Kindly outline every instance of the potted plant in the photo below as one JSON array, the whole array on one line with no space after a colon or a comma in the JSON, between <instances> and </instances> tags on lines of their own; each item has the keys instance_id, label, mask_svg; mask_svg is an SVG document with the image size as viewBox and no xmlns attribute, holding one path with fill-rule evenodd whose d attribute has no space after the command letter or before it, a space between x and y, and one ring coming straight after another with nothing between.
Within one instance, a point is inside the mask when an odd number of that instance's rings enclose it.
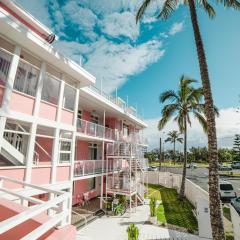
<instances>
[{"instance_id":1,"label":"potted plant","mask_svg":"<svg viewBox=\"0 0 240 240\"><path fill-rule=\"evenodd\" d=\"M138 228L134 225L136 224L130 224L127 229L128 236L128 240L138 240L139 234L139 232Z\"/></svg>"},{"instance_id":2,"label":"potted plant","mask_svg":"<svg viewBox=\"0 0 240 240\"><path fill-rule=\"evenodd\" d=\"M150 216L149 221L153 224L157 224L156 209L156 199L153 197L151 197L150 202Z\"/></svg>"}]
</instances>

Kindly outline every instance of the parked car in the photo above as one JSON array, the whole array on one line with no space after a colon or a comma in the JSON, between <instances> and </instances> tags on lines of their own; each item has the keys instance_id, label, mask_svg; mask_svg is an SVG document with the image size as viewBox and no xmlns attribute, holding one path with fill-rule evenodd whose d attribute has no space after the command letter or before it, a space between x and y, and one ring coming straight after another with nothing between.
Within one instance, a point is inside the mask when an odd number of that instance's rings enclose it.
<instances>
[{"instance_id":1,"label":"parked car","mask_svg":"<svg viewBox=\"0 0 240 240\"><path fill-rule=\"evenodd\" d=\"M197 168L197 164L195 163L189 163L191 164L187 164L187 168L193 168L191 169Z\"/></svg>"},{"instance_id":2,"label":"parked car","mask_svg":"<svg viewBox=\"0 0 240 240\"><path fill-rule=\"evenodd\" d=\"M240 197L236 198L231 200L231 204L240 215Z\"/></svg>"},{"instance_id":3,"label":"parked car","mask_svg":"<svg viewBox=\"0 0 240 240\"><path fill-rule=\"evenodd\" d=\"M226 181L220 181L219 184L220 195L220 199L223 201L230 201L232 199L237 197L236 192L235 192L233 187L231 183Z\"/></svg>"},{"instance_id":4,"label":"parked car","mask_svg":"<svg viewBox=\"0 0 240 240\"><path fill-rule=\"evenodd\" d=\"M153 166L149 166L148 169L148 171L157 171L159 169L157 167Z\"/></svg>"},{"instance_id":5,"label":"parked car","mask_svg":"<svg viewBox=\"0 0 240 240\"><path fill-rule=\"evenodd\" d=\"M238 162L234 161L231 166L233 169L240 169L240 162Z\"/></svg>"},{"instance_id":6,"label":"parked car","mask_svg":"<svg viewBox=\"0 0 240 240\"><path fill-rule=\"evenodd\" d=\"M218 171L231 171L232 169L232 167L228 165L219 165L218 169L220 170Z\"/></svg>"}]
</instances>

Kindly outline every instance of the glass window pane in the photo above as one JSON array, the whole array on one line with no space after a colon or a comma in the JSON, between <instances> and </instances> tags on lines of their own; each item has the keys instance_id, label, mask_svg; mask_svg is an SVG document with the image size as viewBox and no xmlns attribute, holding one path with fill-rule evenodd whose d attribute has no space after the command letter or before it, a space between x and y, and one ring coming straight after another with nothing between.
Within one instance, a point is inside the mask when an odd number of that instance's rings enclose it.
<instances>
[{"instance_id":1,"label":"glass window pane","mask_svg":"<svg viewBox=\"0 0 240 240\"><path fill-rule=\"evenodd\" d=\"M60 87L60 81L48 75L46 75L46 76L43 83L43 87L41 99L45 101L49 102L56 105L58 104L58 99Z\"/></svg>"},{"instance_id":2,"label":"glass window pane","mask_svg":"<svg viewBox=\"0 0 240 240\"><path fill-rule=\"evenodd\" d=\"M11 55L4 52L5 51L0 51L0 83L1 85L5 85L7 78L10 65L11 59Z\"/></svg>"},{"instance_id":3,"label":"glass window pane","mask_svg":"<svg viewBox=\"0 0 240 240\"><path fill-rule=\"evenodd\" d=\"M76 90L73 88L67 85L65 85L64 94L64 100L63 107L69 110L72 110L73 112L74 108L75 96Z\"/></svg>"},{"instance_id":4,"label":"glass window pane","mask_svg":"<svg viewBox=\"0 0 240 240\"><path fill-rule=\"evenodd\" d=\"M24 62L20 61L18 67L14 83L14 89L16 90L32 96L35 96L36 94L37 85L39 72L37 69L30 65Z\"/></svg>"}]
</instances>

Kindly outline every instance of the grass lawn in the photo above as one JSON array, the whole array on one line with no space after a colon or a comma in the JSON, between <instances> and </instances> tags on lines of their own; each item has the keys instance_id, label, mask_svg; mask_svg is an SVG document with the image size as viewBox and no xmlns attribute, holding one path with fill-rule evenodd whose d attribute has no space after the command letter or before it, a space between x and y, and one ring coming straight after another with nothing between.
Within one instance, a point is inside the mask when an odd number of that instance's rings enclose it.
<instances>
[{"instance_id":1,"label":"grass lawn","mask_svg":"<svg viewBox=\"0 0 240 240\"><path fill-rule=\"evenodd\" d=\"M179 200L177 191L175 189L167 188L157 185L149 185L149 195L155 191L154 196L158 196L157 197L158 200L162 200L162 204L159 205L157 209L157 217L160 222L174 225L185 228L191 231L194 231L198 229L198 226L197 221L195 217L192 212L193 206L186 199L182 201Z\"/></svg>"}]
</instances>

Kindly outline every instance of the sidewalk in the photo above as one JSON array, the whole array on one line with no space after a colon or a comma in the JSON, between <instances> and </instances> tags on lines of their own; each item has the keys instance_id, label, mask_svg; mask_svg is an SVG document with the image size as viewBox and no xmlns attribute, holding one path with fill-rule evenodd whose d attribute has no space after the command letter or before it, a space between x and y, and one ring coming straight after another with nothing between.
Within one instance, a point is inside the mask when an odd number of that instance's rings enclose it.
<instances>
[{"instance_id":1,"label":"sidewalk","mask_svg":"<svg viewBox=\"0 0 240 240\"><path fill-rule=\"evenodd\" d=\"M199 240L201 239L197 236L186 233L179 232L156 226L147 224L143 224L148 221L149 215L149 206L147 205L137 207L136 212L131 214L130 217L128 213L121 217L109 217L105 216L91 223L85 227L79 230L77 236L76 240L127 240L127 234L126 229L130 223L134 223L139 229L139 240L162 239L169 239L169 238L189 240Z\"/></svg>"}]
</instances>

